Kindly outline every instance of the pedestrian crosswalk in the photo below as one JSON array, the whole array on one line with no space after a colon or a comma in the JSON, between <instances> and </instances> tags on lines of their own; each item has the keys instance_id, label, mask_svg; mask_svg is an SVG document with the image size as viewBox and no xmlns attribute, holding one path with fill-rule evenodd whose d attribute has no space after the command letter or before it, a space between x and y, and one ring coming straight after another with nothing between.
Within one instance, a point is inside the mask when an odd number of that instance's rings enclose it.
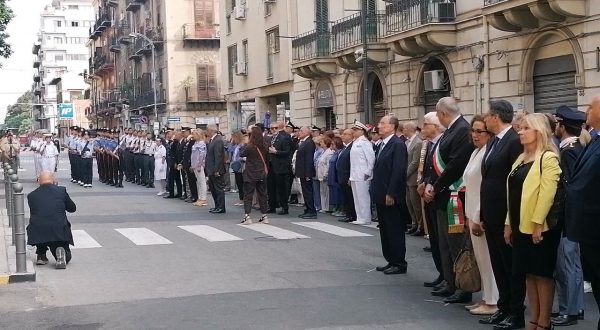
<instances>
[{"instance_id":1,"label":"pedestrian crosswalk","mask_svg":"<svg viewBox=\"0 0 600 330\"><path fill-rule=\"evenodd\" d=\"M271 224L263 224L259 223L250 225L237 225L229 224L216 226L204 225L189 225L173 226L182 232L211 243L251 240L257 238L257 233L262 237L270 237L276 240L310 239L309 234L303 234ZM116 232L118 236L124 237L134 246L144 246L177 244L179 234L174 234L170 226L166 228L161 227L165 233L158 233L162 230L141 227L131 228L113 228L108 232ZM333 236L348 238L353 237L371 237L373 234L319 222L292 222L293 227L304 231L311 230ZM97 239L93 237L95 229L76 229L72 231L75 245L73 249L91 249L100 248L111 243L104 244L102 239ZM107 239L106 232L101 237Z\"/></svg>"}]
</instances>

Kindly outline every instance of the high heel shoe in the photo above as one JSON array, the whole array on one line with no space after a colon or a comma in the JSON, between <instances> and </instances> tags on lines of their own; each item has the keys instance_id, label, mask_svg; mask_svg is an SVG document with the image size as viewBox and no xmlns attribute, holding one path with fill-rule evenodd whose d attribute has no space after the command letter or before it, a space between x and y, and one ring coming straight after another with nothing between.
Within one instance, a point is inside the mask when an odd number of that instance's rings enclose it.
<instances>
[{"instance_id":1,"label":"high heel shoe","mask_svg":"<svg viewBox=\"0 0 600 330\"><path fill-rule=\"evenodd\" d=\"M259 221L259 223L268 224L269 224L269 220L267 215L262 215Z\"/></svg>"},{"instance_id":2,"label":"high heel shoe","mask_svg":"<svg viewBox=\"0 0 600 330\"><path fill-rule=\"evenodd\" d=\"M248 225L252 224L252 221L249 215L246 214L244 217L243 221L240 223L243 225Z\"/></svg>"}]
</instances>

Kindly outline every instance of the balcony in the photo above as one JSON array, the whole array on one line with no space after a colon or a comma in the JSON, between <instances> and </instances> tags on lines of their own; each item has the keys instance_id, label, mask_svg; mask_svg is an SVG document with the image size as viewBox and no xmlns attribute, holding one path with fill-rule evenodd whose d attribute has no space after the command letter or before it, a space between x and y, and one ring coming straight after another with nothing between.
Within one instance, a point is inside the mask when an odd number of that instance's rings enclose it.
<instances>
[{"instance_id":1,"label":"balcony","mask_svg":"<svg viewBox=\"0 0 600 330\"><path fill-rule=\"evenodd\" d=\"M130 60L136 61L140 61L142 57L142 56L140 53L136 52L136 42L142 42L138 40L138 41L127 46L127 58Z\"/></svg>"},{"instance_id":2,"label":"balcony","mask_svg":"<svg viewBox=\"0 0 600 330\"><path fill-rule=\"evenodd\" d=\"M455 3L437 2L430 0L412 0L404 2L391 4L387 6L385 12L388 30L386 37L386 41L392 44L392 48L395 53L404 56L417 56L430 52L456 46L455 7Z\"/></svg>"},{"instance_id":3,"label":"balcony","mask_svg":"<svg viewBox=\"0 0 600 330\"><path fill-rule=\"evenodd\" d=\"M39 42L35 42L32 49L32 54L34 55L38 55L39 51L41 47L41 43Z\"/></svg>"},{"instance_id":4,"label":"balcony","mask_svg":"<svg viewBox=\"0 0 600 330\"><path fill-rule=\"evenodd\" d=\"M98 76L102 76L103 74L111 72L114 68L114 58L113 54L109 51L107 46L102 47L96 47L93 60L94 74Z\"/></svg>"},{"instance_id":5,"label":"balcony","mask_svg":"<svg viewBox=\"0 0 600 330\"><path fill-rule=\"evenodd\" d=\"M146 27L146 28L143 34L151 40L157 48L162 48L164 42L163 31L162 26L158 26L154 27Z\"/></svg>"},{"instance_id":6,"label":"balcony","mask_svg":"<svg viewBox=\"0 0 600 330\"><path fill-rule=\"evenodd\" d=\"M92 27L90 27L89 32L89 39L92 40L97 40L98 38L102 33L102 32L98 27L96 24Z\"/></svg>"},{"instance_id":7,"label":"balcony","mask_svg":"<svg viewBox=\"0 0 600 330\"><path fill-rule=\"evenodd\" d=\"M126 11L130 11L134 12L138 10L139 10L140 6L143 1L139 0L127 0L126 3Z\"/></svg>"},{"instance_id":8,"label":"balcony","mask_svg":"<svg viewBox=\"0 0 600 330\"><path fill-rule=\"evenodd\" d=\"M37 96L41 96L42 94L42 92L43 88L41 83L36 83L35 86L34 91L34 95Z\"/></svg>"},{"instance_id":9,"label":"balcony","mask_svg":"<svg viewBox=\"0 0 600 330\"><path fill-rule=\"evenodd\" d=\"M41 64L41 60L39 56L36 56L34 57L33 68L39 68Z\"/></svg>"},{"instance_id":10,"label":"balcony","mask_svg":"<svg viewBox=\"0 0 600 330\"><path fill-rule=\"evenodd\" d=\"M130 107L132 109L144 108L154 106L154 94L150 87L149 89L142 89L141 93L135 96L131 102ZM166 103L166 93L165 89L161 89L156 91L156 104L162 104Z\"/></svg>"},{"instance_id":11,"label":"balcony","mask_svg":"<svg viewBox=\"0 0 600 330\"><path fill-rule=\"evenodd\" d=\"M183 42L196 42L198 43L203 42L214 43L218 46L220 43L220 36L219 29L212 26L207 28L203 27L201 23L191 24L192 23L183 25L182 30Z\"/></svg>"},{"instance_id":12,"label":"balcony","mask_svg":"<svg viewBox=\"0 0 600 330\"><path fill-rule=\"evenodd\" d=\"M109 49L110 52L118 53L121 52L121 44L120 44L118 39L117 36L112 36L110 40Z\"/></svg>"},{"instance_id":13,"label":"balcony","mask_svg":"<svg viewBox=\"0 0 600 330\"><path fill-rule=\"evenodd\" d=\"M103 32L112 25L112 20L108 8L99 8L98 16L96 22L97 29Z\"/></svg>"},{"instance_id":14,"label":"balcony","mask_svg":"<svg viewBox=\"0 0 600 330\"><path fill-rule=\"evenodd\" d=\"M39 82L41 81L41 77L40 77L39 73L35 73L33 76L33 81L35 82Z\"/></svg>"},{"instance_id":15,"label":"balcony","mask_svg":"<svg viewBox=\"0 0 600 330\"><path fill-rule=\"evenodd\" d=\"M292 41L292 70L300 76L311 79L321 78L337 72L337 66L336 61L331 55L331 34L327 31L320 31L314 30L296 36Z\"/></svg>"},{"instance_id":16,"label":"balcony","mask_svg":"<svg viewBox=\"0 0 600 330\"><path fill-rule=\"evenodd\" d=\"M346 69L356 69L360 68L362 64L356 61L355 52L362 47L362 13L357 13L341 19L333 23L331 29L332 41L332 56L334 56L339 66ZM386 34L385 15L380 13L369 13L366 18L367 22L367 33L366 37L369 49L368 56L369 61L382 63L387 61L388 54L388 48L383 42L383 37Z\"/></svg>"},{"instance_id":17,"label":"balcony","mask_svg":"<svg viewBox=\"0 0 600 330\"><path fill-rule=\"evenodd\" d=\"M117 29L117 38L119 43L122 44L127 45L132 43L131 38L129 34L131 33L131 29L126 19L122 19Z\"/></svg>"},{"instance_id":18,"label":"balcony","mask_svg":"<svg viewBox=\"0 0 600 330\"><path fill-rule=\"evenodd\" d=\"M516 32L526 29L538 28L548 22L563 22L570 18L580 18L586 16L586 0L484 0L483 14L490 17L489 21L492 26L501 31Z\"/></svg>"},{"instance_id":19,"label":"balcony","mask_svg":"<svg viewBox=\"0 0 600 330\"><path fill-rule=\"evenodd\" d=\"M114 8L118 7L119 1L117 0L108 0L107 3L107 5Z\"/></svg>"}]
</instances>

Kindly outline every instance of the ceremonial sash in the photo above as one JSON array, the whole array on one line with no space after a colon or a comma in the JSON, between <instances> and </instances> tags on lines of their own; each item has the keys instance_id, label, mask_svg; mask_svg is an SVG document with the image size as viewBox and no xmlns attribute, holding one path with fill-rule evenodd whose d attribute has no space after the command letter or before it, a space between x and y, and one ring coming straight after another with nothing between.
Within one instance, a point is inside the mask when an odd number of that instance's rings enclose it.
<instances>
[{"instance_id":1,"label":"ceremonial sash","mask_svg":"<svg viewBox=\"0 0 600 330\"><path fill-rule=\"evenodd\" d=\"M450 198L447 205L448 227L448 231L450 234L463 233L464 229L465 219L463 203L459 197L459 192L465 192L465 188L462 177L449 187L450 193ZM439 178L446 168L446 166L440 154L439 145L438 144L433 155L433 167Z\"/></svg>"}]
</instances>

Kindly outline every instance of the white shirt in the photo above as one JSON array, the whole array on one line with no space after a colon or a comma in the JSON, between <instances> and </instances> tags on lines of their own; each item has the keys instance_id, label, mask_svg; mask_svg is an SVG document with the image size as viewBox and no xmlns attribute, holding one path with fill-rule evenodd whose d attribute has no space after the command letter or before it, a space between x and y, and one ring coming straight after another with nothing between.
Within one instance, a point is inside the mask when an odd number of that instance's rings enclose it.
<instances>
[{"instance_id":1,"label":"white shirt","mask_svg":"<svg viewBox=\"0 0 600 330\"><path fill-rule=\"evenodd\" d=\"M447 129L449 129L458 119L462 117L463 116L459 115L455 118L454 118L448 126Z\"/></svg>"},{"instance_id":2,"label":"white shirt","mask_svg":"<svg viewBox=\"0 0 600 330\"><path fill-rule=\"evenodd\" d=\"M154 141L146 140L146 144L144 152L144 154L149 155L154 155L156 152L156 144Z\"/></svg>"},{"instance_id":3,"label":"white shirt","mask_svg":"<svg viewBox=\"0 0 600 330\"><path fill-rule=\"evenodd\" d=\"M509 125L505 128L502 131L496 135L496 136L500 141L512 127L513 126Z\"/></svg>"},{"instance_id":4,"label":"white shirt","mask_svg":"<svg viewBox=\"0 0 600 330\"><path fill-rule=\"evenodd\" d=\"M386 138L385 137L382 141L381 139L381 146L379 148L378 155L381 154L381 153L385 147L386 146L393 136L393 134L391 134L391 135Z\"/></svg>"}]
</instances>

